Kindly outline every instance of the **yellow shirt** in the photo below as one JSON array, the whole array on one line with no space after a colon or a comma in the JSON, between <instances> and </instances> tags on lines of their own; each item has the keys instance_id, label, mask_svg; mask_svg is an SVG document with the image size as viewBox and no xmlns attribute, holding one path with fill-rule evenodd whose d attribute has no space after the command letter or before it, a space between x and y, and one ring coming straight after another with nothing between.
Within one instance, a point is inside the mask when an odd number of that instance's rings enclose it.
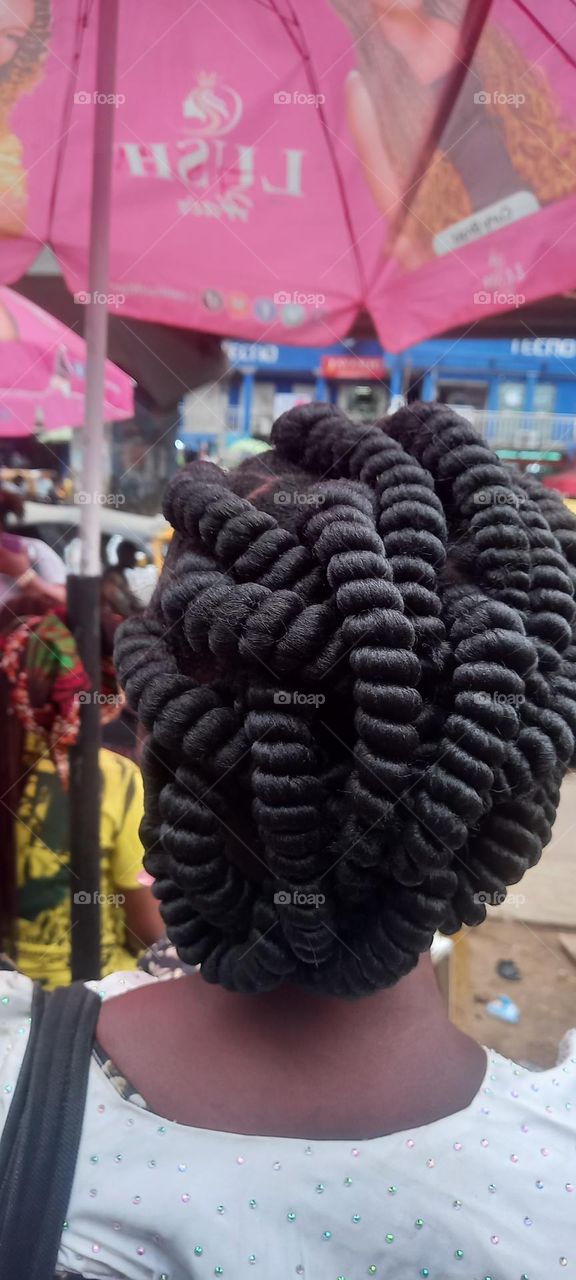
<instances>
[{"instance_id":1,"label":"yellow shirt","mask_svg":"<svg viewBox=\"0 0 576 1280\"><path fill-rule=\"evenodd\" d=\"M17 897L17 964L21 972L39 981L48 989L71 982L70 903L69 805L52 760L46 754L34 763L27 774L16 823ZM138 833L143 811L143 789L140 771L131 760L104 749L100 753L101 801L100 837L101 847L101 895L100 899L102 976L118 970L135 968L136 959L126 946L122 890L139 888L137 877L142 865L142 847Z\"/></svg>"}]
</instances>

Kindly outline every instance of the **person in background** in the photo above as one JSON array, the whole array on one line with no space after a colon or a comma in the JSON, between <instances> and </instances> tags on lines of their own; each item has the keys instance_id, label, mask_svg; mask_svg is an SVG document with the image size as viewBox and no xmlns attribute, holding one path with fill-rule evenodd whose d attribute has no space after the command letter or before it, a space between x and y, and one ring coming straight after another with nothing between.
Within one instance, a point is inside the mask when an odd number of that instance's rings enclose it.
<instances>
[{"instance_id":1,"label":"person in background","mask_svg":"<svg viewBox=\"0 0 576 1280\"><path fill-rule=\"evenodd\" d=\"M43 471L36 481L35 486L35 496L38 501L47 503L51 503L55 500L56 492L53 478L49 471Z\"/></svg>"},{"instance_id":2,"label":"person in background","mask_svg":"<svg viewBox=\"0 0 576 1280\"><path fill-rule=\"evenodd\" d=\"M7 492L18 495L22 498L25 498L27 494L28 484L26 477L21 474L17 474L11 479L3 481L3 487Z\"/></svg>"},{"instance_id":3,"label":"person in background","mask_svg":"<svg viewBox=\"0 0 576 1280\"><path fill-rule=\"evenodd\" d=\"M118 563L117 565L107 565L102 574L102 590L103 598L117 615L126 618L139 611L141 607L136 597L131 590L125 574Z\"/></svg>"},{"instance_id":4,"label":"person in background","mask_svg":"<svg viewBox=\"0 0 576 1280\"><path fill-rule=\"evenodd\" d=\"M5 735L0 772L0 860L2 891L0 903L0 948L15 958L20 970L50 988L70 982L70 892L73 887L69 850L69 752L77 737L81 702L93 695L62 610L15 624L0 640L0 711ZM100 753L101 841L101 973L135 968L138 953L162 933L159 912L149 889L139 883L142 852L138 831L142 813L142 780L135 763L103 748ZM112 619L103 609L103 665L100 697L104 724L118 715L123 701L116 684L111 657Z\"/></svg>"},{"instance_id":5,"label":"person in background","mask_svg":"<svg viewBox=\"0 0 576 1280\"><path fill-rule=\"evenodd\" d=\"M21 496L4 490L0 490L0 628L2 624L2 614L12 614L39 611L52 605L62 605L65 599L66 570L63 563L56 553L42 541L10 532L7 526L10 517L18 521L23 519L24 508Z\"/></svg>"},{"instance_id":6,"label":"person in background","mask_svg":"<svg viewBox=\"0 0 576 1280\"><path fill-rule=\"evenodd\" d=\"M23 534L22 541L27 552L32 567L37 575L41 578L43 583L59 587L64 587L66 582L66 567L61 556L43 540Z\"/></svg>"},{"instance_id":7,"label":"person in background","mask_svg":"<svg viewBox=\"0 0 576 1280\"><path fill-rule=\"evenodd\" d=\"M107 628L110 639L108 648L111 653L113 633L120 619L126 619L140 612L142 607L130 588L121 569L117 566L107 566L103 573L101 591L103 626ZM138 763L140 755L137 718L123 698L119 714L106 720L102 727L102 740L103 746L118 754Z\"/></svg>"},{"instance_id":8,"label":"person in background","mask_svg":"<svg viewBox=\"0 0 576 1280\"><path fill-rule=\"evenodd\" d=\"M69 504L73 502L74 494L74 479L68 469L61 477L56 489L55 500L64 504Z\"/></svg>"},{"instance_id":9,"label":"person in background","mask_svg":"<svg viewBox=\"0 0 576 1280\"><path fill-rule=\"evenodd\" d=\"M118 570L122 574L128 589L136 604L136 609L143 609L150 601L157 583L158 574L154 565L149 559L147 563L138 563L145 559L144 552L128 539L124 539L118 546L117 555Z\"/></svg>"},{"instance_id":10,"label":"person in background","mask_svg":"<svg viewBox=\"0 0 576 1280\"><path fill-rule=\"evenodd\" d=\"M346 79L346 117L367 184L388 226L386 249L409 271L435 258L435 237L466 218L522 196L523 216L574 193L576 185L576 129L557 88L553 61L532 62L526 30L493 20L487 4L480 38L474 43L483 7L460 0L329 0L333 8L348 27L359 64ZM433 121L442 113L456 79L460 86L441 136L429 138ZM521 86L524 119L531 119L529 136L519 127L517 106L510 84ZM479 217L477 227L489 229L492 220ZM563 157L563 165L547 163L551 155ZM425 155L428 144L435 144L432 154Z\"/></svg>"}]
</instances>

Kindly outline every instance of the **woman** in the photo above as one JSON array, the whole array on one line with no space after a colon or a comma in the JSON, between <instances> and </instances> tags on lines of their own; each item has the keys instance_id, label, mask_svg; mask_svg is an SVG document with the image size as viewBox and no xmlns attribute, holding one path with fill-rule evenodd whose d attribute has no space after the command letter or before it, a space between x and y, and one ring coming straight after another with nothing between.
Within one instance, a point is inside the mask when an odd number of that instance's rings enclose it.
<instances>
[{"instance_id":1,"label":"woman","mask_svg":"<svg viewBox=\"0 0 576 1280\"><path fill-rule=\"evenodd\" d=\"M70 820L68 791L71 748L77 740L81 703L90 697L90 685L62 611L18 621L0 640L0 693L4 739L0 777L0 879L3 887L0 908L0 946L11 952L21 971L50 989L70 982ZM137 765L107 749L100 750L101 840L100 894L101 962L103 974L135 967L138 953L161 934L158 910L149 890L139 882L142 852L137 830L142 816L142 781ZM118 717L123 702L111 663L111 618L104 608L102 632L104 658L99 695L103 725Z\"/></svg>"},{"instance_id":2,"label":"woman","mask_svg":"<svg viewBox=\"0 0 576 1280\"><path fill-rule=\"evenodd\" d=\"M2 235L25 235L27 224L28 183L23 160L23 147L21 139L14 130L13 113L22 96L32 92L42 78L51 30L51 6L49 0L0 0L0 190L1 200L0 227Z\"/></svg>"},{"instance_id":3,"label":"woman","mask_svg":"<svg viewBox=\"0 0 576 1280\"><path fill-rule=\"evenodd\" d=\"M520 878L549 840L562 777L573 756L576 728L574 617L576 525L553 496L509 473L468 424L445 407L411 406L367 431L330 406L312 405L286 413L273 427L273 451L228 476L205 463L174 479L164 509L176 532L149 615L126 622L115 653L129 699L146 727L144 846L168 933L184 964L200 965L200 972L167 983L130 975L96 984L106 1000L101 1010L76 1176L58 1260L69 1273L140 1280L265 1276L334 1280L487 1277L548 1279L575 1265L574 1171L576 1050L557 1070L535 1076L481 1047L450 1024L436 989L428 954L434 932L482 922L486 899ZM23 977L5 975L0 1003L0 1115L5 1114L22 1058L31 991Z\"/></svg>"},{"instance_id":4,"label":"woman","mask_svg":"<svg viewBox=\"0 0 576 1280\"><path fill-rule=\"evenodd\" d=\"M435 237L455 223L516 197L515 217L524 217L575 192L576 130L565 109L556 75L570 65L569 54L550 38L548 52L557 56L555 67L547 57L533 60L530 36L513 39L502 17L484 0L331 0L332 6L350 30L360 67L349 74L346 85L346 115L364 175L377 205L390 222L394 256L407 271L418 268L435 255ZM429 138L435 122L445 116L447 106L449 118L439 137ZM476 235L486 234L493 221L478 219ZM562 156L564 163L548 163L550 157ZM430 142L434 143L433 155L425 155Z\"/></svg>"},{"instance_id":5,"label":"woman","mask_svg":"<svg viewBox=\"0 0 576 1280\"><path fill-rule=\"evenodd\" d=\"M63 605L65 598L66 569L63 562L56 552L40 539L31 538L10 532L7 522L9 516L21 521L24 514L24 506L21 496L0 489L0 627L20 612L27 612L29 601L31 610L40 610L54 604ZM22 608L25 600L27 607Z\"/></svg>"}]
</instances>

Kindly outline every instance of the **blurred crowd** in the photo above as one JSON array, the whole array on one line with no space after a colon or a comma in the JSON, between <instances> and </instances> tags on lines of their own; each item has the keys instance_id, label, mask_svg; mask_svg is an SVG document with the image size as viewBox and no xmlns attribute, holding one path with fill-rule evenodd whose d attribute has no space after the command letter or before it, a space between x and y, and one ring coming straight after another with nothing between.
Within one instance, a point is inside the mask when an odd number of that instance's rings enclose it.
<instances>
[{"instance_id":1,"label":"blurred crowd","mask_svg":"<svg viewBox=\"0 0 576 1280\"><path fill-rule=\"evenodd\" d=\"M119 544L116 563L104 568L101 591L101 677L98 691L93 691L69 624L66 599L66 566L58 551L40 539L19 531L25 508L17 484L0 489L0 730L3 745L0 761L0 948L22 971L49 989L70 981L70 906L69 795L70 753L77 741L82 701L98 697L103 745L100 753L101 921L101 974L135 967L140 953L162 933L159 912L142 869L139 827L144 810L137 726L118 685L112 657L114 635L119 623L143 607L129 582L135 562L135 548L128 540Z\"/></svg>"}]
</instances>

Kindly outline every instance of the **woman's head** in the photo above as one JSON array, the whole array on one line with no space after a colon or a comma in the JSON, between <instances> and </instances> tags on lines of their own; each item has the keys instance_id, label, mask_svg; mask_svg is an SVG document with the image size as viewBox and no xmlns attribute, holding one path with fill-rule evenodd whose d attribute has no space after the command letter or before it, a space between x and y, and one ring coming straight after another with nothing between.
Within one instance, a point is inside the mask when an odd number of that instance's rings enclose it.
<instances>
[{"instance_id":1,"label":"woman's head","mask_svg":"<svg viewBox=\"0 0 576 1280\"><path fill-rule=\"evenodd\" d=\"M10 492L6 490L0 489L0 531L8 528L10 517L16 521L22 520L24 516L24 502L22 497L18 494Z\"/></svg>"},{"instance_id":2,"label":"woman's head","mask_svg":"<svg viewBox=\"0 0 576 1280\"><path fill-rule=\"evenodd\" d=\"M46 53L46 41L50 35L51 21L49 0L12 0L8 3L4 0L0 4L0 85L11 76L15 81L33 72Z\"/></svg>"},{"instance_id":3,"label":"woman's head","mask_svg":"<svg viewBox=\"0 0 576 1280\"><path fill-rule=\"evenodd\" d=\"M168 932L184 961L201 964L205 978L244 992L262 990L290 981L338 995L361 995L391 984L411 970L438 928L450 931L484 919L486 902L495 900L537 860L550 837L560 782L573 756L576 731L576 650L574 646L576 525L557 498L507 470L465 421L441 406L411 406L369 429L355 425L332 406L312 405L283 414L272 431L273 450L227 477L211 464L199 464L172 481L164 509L176 532L158 591L145 617L128 621L121 631L115 657L130 701L149 733L144 762L146 809L143 838Z\"/></svg>"}]
</instances>

